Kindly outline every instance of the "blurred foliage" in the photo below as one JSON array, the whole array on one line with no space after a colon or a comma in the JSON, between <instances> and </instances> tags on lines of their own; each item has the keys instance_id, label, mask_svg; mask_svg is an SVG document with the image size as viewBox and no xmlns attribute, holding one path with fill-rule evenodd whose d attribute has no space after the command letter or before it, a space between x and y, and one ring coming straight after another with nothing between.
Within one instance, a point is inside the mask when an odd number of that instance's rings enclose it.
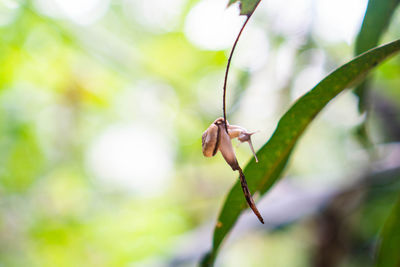
<instances>
[{"instance_id":1,"label":"blurred foliage","mask_svg":"<svg viewBox=\"0 0 400 267\"><path fill-rule=\"evenodd\" d=\"M393 0L381 1L369 0L367 8L359 34L357 36L355 46L355 54L358 55L378 45L380 39L385 32L390 22L397 5L399 4L399 0Z\"/></svg>"},{"instance_id":2,"label":"blurred foliage","mask_svg":"<svg viewBox=\"0 0 400 267\"><path fill-rule=\"evenodd\" d=\"M378 254L377 262L376 266L398 266L400 263L400 257L399 253L400 247L400 230L399 226L400 222L399 215L400 217L400 197L395 204L386 222L382 231L381 238L381 242Z\"/></svg>"},{"instance_id":3,"label":"blurred foliage","mask_svg":"<svg viewBox=\"0 0 400 267\"><path fill-rule=\"evenodd\" d=\"M396 0L379 1L369 0L368 4L360 31L356 38L355 47L355 55L358 55L378 45L379 41L386 30L390 22L396 8L400 1ZM366 95L368 91L369 84L368 79L364 81L353 90L360 100L358 104L360 112L366 111L365 105L368 105L367 100L368 99ZM367 147L371 145L368 139L365 123L360 125L357 131L361 142Z\"/></svg>"},{"instance_id":4,"label":"blurred foliage","mask_svg":"<svg viewBox=\"0 0 400 267\"><path fill-rule=\"evenodd\" d=\"M202 254L210 248L213 224L225 194L234 181L234 176L221 157L206 160L201 153L201 134L209 123L221 115L223 73L232 36L226 35L229 31L236 33L242 22L236 3L225 11L228 1L98 0L93 1L1 0L0 5L0 266L196 266ZM325 33L332 33L328 39L317 27L339 25L345 16L333 10L332 24L322 24L323 1L262 2L243 35L232 62L227 103L229 121L261 132L254 136L255 147L260 148L269 138L279 118L292 102L311 88L332 69L352 58L353 41L349 42L338 32L325 28ZM382 100L369 113L366 130L370 133L375 157L370 159L349 133L360 123L352 96L341 93L315 121L294 151L286 172L287 181L298 186L294 193L278 192L278 197L295 197L306 187L312 192L323 187L332 189L339 194L365 174L394 167L398 162L398 139L388 137L387 121L391 122L390 133L396 135L399 110L400 62L397 58L382 65L377 71L372 86L377 88L371 98ZM272 208L288 212L266 217L267 221L277 220L266 229L250 222L227 241L217 262L218 266L312 266L322 237L316 232L317 217L334 197L328 192L313 211L302 212L296 219L285 219L290 212L288 208L279 208L277 199L260 206L261 210ZM384 190L371 190L374 197L366 197L341 221L349 220L348 232L350 249L337 258L341 266L364 266L373 264L379 230L388 214L399 188L389 181ZM382 42L394 40L400 36L400 18L396 9ZM241 164L251 157L247 147L236 148ZM310 203L298 201L295 206L299 210ZM199 34L210 34L205 45ZM221 24L224 30L214 34ZM210 12L221 7L220 13ZM382 188L371 183L370 188Z\"/></svg>"}]
</instances>

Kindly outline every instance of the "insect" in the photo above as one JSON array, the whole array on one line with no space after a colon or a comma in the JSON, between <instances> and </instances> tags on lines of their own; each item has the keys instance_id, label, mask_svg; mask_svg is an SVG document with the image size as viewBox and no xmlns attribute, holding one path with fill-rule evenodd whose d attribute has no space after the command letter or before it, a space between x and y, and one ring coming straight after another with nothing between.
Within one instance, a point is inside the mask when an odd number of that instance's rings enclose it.
<instances>
[{"instance_id":1,"label":"insect","mask_svg":"<svg viewBox=\"0 0 400 267\"><path fill-rule=\"evenodd\" d=\"M224 118L218 118L209 126L202 136L202 147L203 155L207 157L213 157L219 150L227 163L231 166L232 170L239 171L239 176L243 192L247 202L262 224L264 221L257 208L250 192L243 172L238 163L231 141L231 139L236 138L241 142L248 142L251 149L257 162L258 160L251 141L251 136L256 132L247 132L247 130L239 126L231 125L227 122L225 123Z\"/></svg>"}]
</instances>

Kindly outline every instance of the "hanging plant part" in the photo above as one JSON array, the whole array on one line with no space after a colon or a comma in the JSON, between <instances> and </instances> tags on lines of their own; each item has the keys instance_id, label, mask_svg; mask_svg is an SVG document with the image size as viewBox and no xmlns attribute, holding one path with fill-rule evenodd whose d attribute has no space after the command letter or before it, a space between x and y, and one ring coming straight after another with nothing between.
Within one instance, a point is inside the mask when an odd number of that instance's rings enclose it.
<instances>
[{"instance_id":1,"label":"hanging plant part","mask_svg":"<svg viewBox=\"0 0 400 267\"><path fill-rule=\"evenodd\" d=\"M264 221L257 208L250 192L243 172L238 163L231 141L234 138L238 138L242 142L248 142L253 153L257 161L258 161L251 142L251 136L254 132L250 133L240 126L225 124L224 118L219 118L214 121L202 135L202 147L203 155L207 157L213 157L219 150L227 163L231 166L232 170L239 171L239 176L243 192L247 202L262 224ZM224 130L228 128L228 131Z\"/></svg>"},{"instance_id":2,"label":"hanging plant part","mask_svg":"<svg viewBox=\"0 0 400 267\"><path fill-rule=\"evenodd\" d=\"M233 54L239 39L243 31L251 17L261 0L256 1L240 0L230 0L228 6L236 2L240 2L241 15L246 15L247 17L243 25L240 30L231 50L228 60L225 73L223 88L223 118L216 119L202 135L202 150L205 157L213 157L217 152L219 150L227 163L229 164L234 171L238 170L242 189L248 204L262 224L264 221L257 208L250 192L243 172L238 163L231 141L231 139L236 138L241 142L248 142L251 150L255 158L256 162L258 162L258 160L251 141L251 136L256 132L247 132L247 130L242 127L234 125L229 125L226 118L226 92L229 69Z\"/></svg>"}]
</instances>

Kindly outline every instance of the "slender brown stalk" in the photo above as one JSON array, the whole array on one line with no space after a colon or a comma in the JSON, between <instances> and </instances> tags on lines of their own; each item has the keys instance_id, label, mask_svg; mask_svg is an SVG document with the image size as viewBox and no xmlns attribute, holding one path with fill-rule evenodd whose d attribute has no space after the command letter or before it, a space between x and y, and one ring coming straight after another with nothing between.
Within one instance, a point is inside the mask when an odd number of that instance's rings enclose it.
<instances>
[{"instance_id":1,"label":"slender brown stalk","mask_svg":"<svg viewBox=\"0 0 400 267\"><path fill-rule=\"evenodd\" d=\"M246 19L241 29L240 30L236 39L231 50L228 60L225 73L223 89L223 113L225 125L225 129L227 133L228 131L227 127L226 110L226 91L228 75L230 67L231 60L233 56L234 51L241 35L244 29L251 17L254 12L258 6L261 1L262 0L259 0L253 11L249 14L248 14Z\"/></svg>"},{"instance_id":2,"label":"slender brown stalk","mask_svg":"<svg viewBox=\"0 0 400 267\"><path fill-rule=\"evenodd\" d=\"M248 187L244 174L241 168L239 166L238 170L240 175L239 174L242 189L244 193L246 200L248 204L260 221L260 222L264 224L264 221L255 204L251 194Z\"/></svg>"}]
</instances>

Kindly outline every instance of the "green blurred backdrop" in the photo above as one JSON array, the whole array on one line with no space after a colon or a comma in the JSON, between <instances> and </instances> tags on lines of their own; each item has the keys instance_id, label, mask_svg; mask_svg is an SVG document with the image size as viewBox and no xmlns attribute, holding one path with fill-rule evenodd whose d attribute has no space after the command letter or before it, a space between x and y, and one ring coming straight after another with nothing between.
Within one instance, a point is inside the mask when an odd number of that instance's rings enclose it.
<instances>
[{"instance_id":1,"label":"green blurred backdrop","mask_svg":"<svg viewBox=\"0 0 400 267\"><path fill-rule=\"evenodd\" d=\"M204 159L201 152L201 134L214 119L222 115L222 80L229 50L244 18L238 16L237 5L226 9L226 0L0 0L0 266L195 266L202 255L211 245L212 230L223 199L236 177L220 156ZM400 103L400 62L397 58L386 63L375 73L370 103L376 108L368 117L368 130L375 147L366 148L357 140L356 129L365 117L357 112L357 99L350 91L342 94L317 118L296 149L282 183L258 204L268 224L264 227L248 212L224 245L217 266L316 266L322 252L330 252L325 258L333 257L336 266L367 266L372 263L377 236L400 187L394 178L399 177L400 147L399 115ZM367 0L333 1L292 0L286 1L264 0L260 6L242 37L235 55L228 85L228 119L250 130L260 130L253 140L256 150L267 141L280 117L294 101L336 67L352 58L354 42L367 5ZM392 40L400 35L400 15L397 11L383 40ZM243 144L237 148L239 160L243 167L252 154ZM383 179L378 172L385 172L384 183L376 183Z\"/></svg>"}]
</instances>

